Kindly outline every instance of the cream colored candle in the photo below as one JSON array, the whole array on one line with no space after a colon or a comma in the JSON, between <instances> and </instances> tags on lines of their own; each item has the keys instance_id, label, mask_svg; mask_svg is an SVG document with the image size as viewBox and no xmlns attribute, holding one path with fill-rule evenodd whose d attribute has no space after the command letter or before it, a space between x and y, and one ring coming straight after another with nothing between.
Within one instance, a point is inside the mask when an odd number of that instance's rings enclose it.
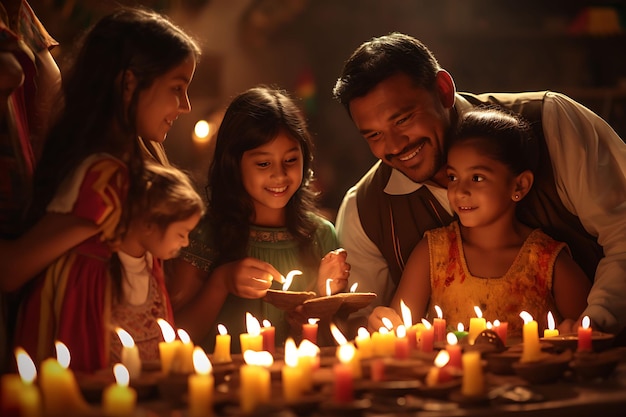
<instances>
[{"instance_id":1,"label":"cream colored candle","mask_svg":"<svg viewBox=\"0 0 626 417\"><path fill-rule=\"evenodd\" d=\"M130 378L133 380L137 378L141 375L142 367L142 363L139 355L139 351L131 335L125 330L120 327L116 328L116 332L122 344L121 358L121 362L128 370Z\"/></svg>"},{"instance_id":2,"label":"cream colored candle","mask_svg":"<svg viewBox=\"0 0 626 417\"><path fill-rule=\"evenodd\" d=\"M188 377L188 391L189 417L201 417L213 415L214 378L212 374L212 366L209 359L201 347L195 347L192 354L195 372Z\"/></svg>"},{"instance_id":3,"label":"cream colored candle","mask_svg":"<svg viewBox=\"0 0 626 417\"><path fill-rule=\"evenodd\" d=\"M523 331L523 348L522 355L520 362L526 363L527 362L534 362L540 360L542 356L539 342L538 331L538 324L528 312L522 311L519 316L524 320Z\"/></svg>"},{"instance_id":4,"label":"cream colored candle","mask_svg":"<svg viewBox=\"0 0 626 417\"><path fill-rule=\"evenodd\" d=\"M137 394L135 390L129 386L129 372L123 364L119 363L114 365L113 370L115 377L116 383L110 385L102 392L102 401L103 411L106 416L115 417L132 416L135 410L137 398Z\"/></svg>"},{"instance_id":5,"label":"cream colored candle","mask_svg":"<svg viewBox=\"0 0 626 417\"><path fill-rule=\"evenodd\" d=\"M213 361L216 363L224 363L232 361L231 354L231 337L228 333L227 328L222 324L218 324L218 333L216 337L215 347L213 355Z\"/></svg>"},{"instance_id":6,"label":"cream colored candle","mask_svg":"<svg viewBox=\"0 0 626 417\"><path fill-rule=\"evenodd\" d=\"M180 340L176 340L176 335L173 328L166 320L160 318L156 320L161 329L164 341L158 344L161 362L161 367L162 373L166 375L170 373L172 363L178 349L181 344Z\"/></svg>"},{"instance_id":7,"label":"cream colored candle","mask_svg":"<svg viewBox=\"0 0 626 417\"><path fill-rule=\"evenodd\" d=\"M463 374L462 381L461 394L470 397L481 396L485 394L485 383L480 354L478 351L471 351L462 354Z\"/></svg>"}]
</instances>

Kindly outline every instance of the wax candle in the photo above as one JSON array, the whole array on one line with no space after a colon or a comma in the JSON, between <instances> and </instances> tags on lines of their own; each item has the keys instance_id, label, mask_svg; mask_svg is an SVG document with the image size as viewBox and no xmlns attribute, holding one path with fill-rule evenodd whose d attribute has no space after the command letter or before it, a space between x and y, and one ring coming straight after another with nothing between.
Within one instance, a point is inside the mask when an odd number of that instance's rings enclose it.
<instances>
[{"instance_id":1,"label":"wax candle","mask_svg":"<svg viewBox=\"0 0 626 417\"><path fill-rule=\"evenodd\" d=\"M177 333L179 338L180 343L179 343L172 362L171 371L181 374L190 374L194 372L193 357L194 345L188 333L182 329L177 329Z\"/></svg>"},{"instance_id":2,"label":"wax candle","mask_svg":"<svg viewBox=\"0 0 626 417\"><path fill-rule=\"evenodd\" d=\"M461 358L462 352L461 347L458 343L458 341L454 333L449 332L446 337L447 341L446 350L449 356L449 360L447 366L456 368L457 369L462 369L462 362Z\"/></svg>"},{"instance_id":3,"label":"wax candle","mask_svg":"<svg viewBox=\"0 0 626 417\"><path fill-rule=\"evenodd\" d=\"M156 320L161 329L164 342L159 342L158 346L160 355L162 373L166 375L170 373L172 363L178 349L181 344L180 340L176 340L176 335L173 327L165 320L160 318Z\"/></svg>"},{"instance_id":4,"label":"wax candle","mask_svg":"<svg viewBox=\"0 0 626 417\"><path fill-rule=\"evenodd\" d=\"M125 330L120 327L116 328L116 332L122 344L121 359L121 363L125 366L129 373L129 377L133 380L138 378L141 374L142 368L142 363L139 355L139 351L131 335Z\"/></svg>"},{"instance_id":5,"label":"wax candle","mask_svg":"<svg viewBox=\"0 0 626 417\"><path fill-rule=\"evenodd\" d=\"M261 335L261 327L259 321L250 313L246 311L246 323L247 333L240 334L240 339L241 351L244 352L247 350L258 351L263 351L263 338Z\"/></svg>"},{"instance_id":6,"label":"wax candle","mask_svg":"<svg viewBox=\"0 0 626 417\"><path fill-rule=\"evenodd\" d=\"M457 330L453 332L459 341L465 337L469 336L467 330L466 332L463 323L459 322L457 326Z\"/></svg>"},{"instance_id":7,"label":"wax candle","mask_svg":"<svg viewBox=\"0 0 626 417\"><path fill-rule=\"evenodd\" d=\"M381 358L375 358L370 361L370 376L372 381L379 382L385 380L385 361Z\"/></svg>"},{"instance_id":8,"label":"wax candle","mask_svg":"<svg viewBox=\"0 0 626 417\"><path fill-rule=\"evenodd\" d=\"M555 327L555 321L551 312L552 311L548 312L547 317L548 328L544 330L544 338L559 336L559 331Z\"/></svg>"},{"instance_id":9,"label":"wax candle","mask_svg":"<svg viewBox=\"0 0 626 417\"><path fill-rule=\"evenodd\" d=\"M285 343L285 352L284 356L285 366L283 366L281 370L283 393L284 401L291 402L295 402L300 398L303 388L303 366L298 366L298 354L296 344L292 338L288 338Z\"/></svg>"},{"instance_id":10,"label":"wax candle","mask_svg":"<svg viewBox=\"0 0 626 417\"><path fill-rule=\"evenodd\" d=\"M437 305L435 305L434 308L438 317L433 318L434 336L434 342L441 342L446 340L446 325L447 325L446 321L443 317L443 313L441 308Z\"/></svg>"},{"instance_id":11,"label":"wax candle","mask_svg":"<svg viewBox=\"0 0 626 417\"><path fill-rule=\"evenodd\" d=\"M267 367L271 366L273 362L273 357L269 352L261 351L246 350L243 354L245 364L240 367L240 406L244 414L249 414L253 412L258 405L268 403L270 399L271 390L270 381L270 373Z\"/></svg>"},{"instance_id":12,"label":"wax candle","mask_svg":"<svg viewBox=\"0 0 626 417\"><path fill-rule=\"evenodd\" d=\"M189 417L201 417L213 415L213 406L214 378L212 374L212 364L204 351L201 347L195 346L192 355L193 364L195 372L188 377L188 391Z\"/></svg>"},{"instance_id":13,"label":"wax candle","mask_svg":"<svg viewBox=\"0 0 626 417\"><path fill-rule=\"evenodd\" d=\"M541 359L541 350L538 335L538 325L531 315L525 311L521 311L520 316L524 321L523 330L523 347L522 356L519 362L533 362Z\"/></svg>"},{"instance_id":14,"label":"wax candle","mask_svg":"<svg viewBox=\"0 0 626 417\"><path fill-rule=\"evenodd\" d=\"M373 351L375 356L390 357L394 355L395 351L395 334L385 327L381 327L378 331L373 334L372 337Z\"/></svg>"},{"instance_id":15,"label":"wax candle","mask_svg":"<svg viewBox=\"0 0 626 417\"><path fill-rule=\"evenodd\" d=\"M404 325L399 325L396 330L395 349L395 359L407 359L409 356L409 345L406 333L406 329Z\"/></svg>"},{"instance_id":16,"label":"wax candle","mask_svg":"<svg viewBox=\"0 0 626 417\"><path fill-rule=\"evenodd\" d=\"M268 320L266 318L263 322L263 326L261 329L261 333L263 342L262 345L263 345L262 350L270 352L271 354L275 354L275 327L270 324L272 323Z\"/></svg>"},{"instance_id":17,"label":"wax candle","mask_svg":"<svg viewBox=\"0 0 626 417\"><path fill-rule=\"evenodd\" d=\"M349 344L344 344L339 347L339 363L334 364L333 369L334 382L333 397L334 401L340 403L348 403L353 401L353 382L352 367L350 363L355 353L355 349L353 345Z\"/></svg>"},{"instance_id":18,"label":"wax candle","mask_svg":"<svg viewBox=\"0 0 626 417\"><path fill-rule=\"evenodd\" d=\"M223 324L218 324L218 333L216 337L215 347L213 355L213 361L216 363L224 363L232 361L231 354L231 336L228 334L227 329Z\"/></svg>"},{"instance_id":19,"label":"wax candle","mask_svg":"<svg viewBox=\"0 0 626 417\"><path fill-rule=\"evenodd\" d=\"M313 387L312 375L313 371L319 367L319 358L320 348L307 339L303 339L297 350L298 362L298 366L302 371L302 391L304 392L311 391Z\"/></svg>"},{"instance_id":20,"label":"wax candle","mask_svg":"<svg viewBox=\"0 0 626 417\"><path fill-rule=\"evenodd\" d=\"M336 352L338 358L341 346L349 343L346 338L343 334L337 327L334 323L331 323L330 326L331 333L339 346ZM351 358L350 364L352 367L352 374L354 378L361 378L362 374L361 366L360 361L360 357L357 350Z\"/></svg>"},{"instance_id":21,"label":"wax candle","mask_svg":"<svg viewBox=\"0 0 626 417\"><path fill-rule=\"evenodd\" d=\"M89 408L80 391L73 372L68 368L71 360L70 352L62 342L56 341L55 346L58 359L50 358L45 359L41 364L39 382L43 398L43 406L47 415L56 416L64 416L70 414L76 414L87 413Z\"/></svg>"},{"instance_id":22,"label":"wax candle","mask_svg":"<svg viewBox=\"0 0 626 417\"><path fill-rule=\"evenodd\" d=\"M585 316L582 320L581 324L578 328L578 334L577 332L578 338L578 351L593 351L592 344L592 329L590 326L590 320L589 316Z\"/></svg>"},{"instance_id":23,"label":"wax candle","mask_svg":"<svg viewBox=\"0 0 626 417\"><path fill-rule=\"evenodd\" d=\"M136 406L137 394L135 390L129 386L130 375L127 369L123 364L119 363L114 365L113 370L115 377L116 383L112 384L105 388L102 394L102 401L103 411L106 416L115 417L129 416L133 415Z\"/></svg>"},{"instance_id":24,"label":"wax candle","mask_svg":"<svg viewBox=\"0 0 626 417\"><path fill-rule=\"evenodd\" d=\"M417 346L419 351L426 352L432 352L434 348L434 329L430 322L426 319L422 319L423 327L419 328L416 335L417 339Z\"/></svg>"},{"instance_id":25,"label":"wax candle","mask_svg":"<svg viewBox=\"0 0 626 417\"><path fill-rule=\"evenodd\" d=\"M412 313L410 309L406 305L403 300L400 300L400 305L401 313L406 331L406 335L408 343L409 350L415 350L417 346L417 342L416 335L417 328L413 324Z\"/></svg>"},{"instance_id":26,"label":"wax candle","mask_svg":"<svg viewBox=\"0 0 626 417\"><path fill-rule=\"evenodd\" d=\"M470 318L468 341L470 345L473 345L477 337L482 331L486 329L486 320L482 316L482 311L478 306L474 306L475 313L478 317Z\"/></svg>"},{"instance_id":27,"label":"wax candle","mask_svg":"<svg viewBox=\"0 0 626 417\"><path fill-rule=\"evenodd\" d=\"M446 350L440 350L435 358L434 362L434 366L430 368L425 380L427 386L433 386L450 381L452 378L451 374L445 370L445 366L449 363L450 356Z\"/></svg>"},{"instance_id":28,"label":"wax candle","mask_svg":"<svg viewBox=\"0 0 626 417\"><path fill-rule=\"evenodd\" d=\"M302 324L302 338L310 341L315 344L317 343L318 325L319 318L309 318L307 323Z\"/></svg>"},{"instance_id":29,"label":"wax candle","mask_svg":"<svg viewBox=\"0 0 626 417\"><path fill-rule=\"evenodd\" d=\"M462 358L463 374L461 391L462 395L470 397L482 396L485 392L485 384L481 361L480 353L477 351L471 351L469 352L463 353Z\"/></svg>"},{"instance_id":30,"label":"wax candle","mask_svg":"<svg viewBox=\"0 0 626 417\"><path fill-rule=\"evenodd\" d=\"M367 359L373 357L373 350L372 341L369 332L364 327L360 327L357 332L357 336L355 337L355 341L359 354L362 359Z\"/></svg>"},{"instance_id":31,"label":"wax candle","mask_svg":"<svg viewBox=\"0 0 626 417\"><path fill-rule=\"evenodd\" d=\"M493 329L495 333L496 333L503 343L505 345L506 345L508 330L508 322L500 322L499 320L495 320L493 325Z\"/></svg>"},{"instance_id":32,"label":"wax candle","mask_svg":"<svg viewBox=\"0 0 626 417\"><path fill-rule=\"evenodd\" d=\"M23 348L19 347L15 349L15 354L18 370L18 374L8 374L2 375L0 386L3 390L0 394L0 414L9 416L12 415L27 417L37 417L42 414L40 393L37 387L34 383L37 373L34 363L30 357Z\"/></svg>"}]
</instances>

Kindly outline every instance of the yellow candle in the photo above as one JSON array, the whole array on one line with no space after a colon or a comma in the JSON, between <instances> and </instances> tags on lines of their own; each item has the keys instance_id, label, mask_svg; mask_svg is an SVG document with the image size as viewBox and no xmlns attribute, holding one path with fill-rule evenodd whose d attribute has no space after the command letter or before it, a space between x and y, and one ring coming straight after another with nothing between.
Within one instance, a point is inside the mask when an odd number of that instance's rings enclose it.
<instances>
[{"instance_id":1,"label":"yellow candle","mask_svg":"<svg viewBox=\"0 0 626 417\"><path fill-rule=\"evenodd\" d=\"M172 363L178 349L181 344L180 340L176 340L176 336L173 328L166 320L158 318L157 321L161 329L164 341L158 344L161 362L161 367L162 373L166 374L166 375L170 373Z\"/></svg>"},{"instance_id":2,"label":"yellow candle","mask_svg":"<svg viewBox=\"0 0 626 417\"><path fill-rule=\"evenodd\" d=\"M477 317L470 319L468 338L469 345L473 345L476 339L481 332L486 329L486 320L482 316L482 312L479 307L475 306L474 309L476 313Z\"/></svg>"},{"instance_id":3,"label":"yellow candle","mask_svg":"<svg viewBox=\"0 0 626 417\"><path fill-rule=\"evenodd\" d=\"M39 391L34 383L37 373L34 363L30 357L23 348L18 347L15 351L15 355L17 363L19 374L8 374L2 375L1 383L0 404L2 404L0 411L5 412L10 410L13 412L17 411L20 416L29 417L36 417L41 415L41 400Z\"/></svg>"},{"instance_id":4,"label":"yellow candle","mask_svg":"<svg viewBox=\"0 0 626 417\"><path fill-rule=\"evenodd\" d=\"M39 382L43 397L43 404L47 415L54 416L64 416L70 414L79 414L88 412L89 406L84 399L81 394L73 372L68 369L71 359L69 351L65 345L61 342L57 341L55 345L58 359L50 358L46 359L41 363L40 376Z\"/></svg>"},{"instance_id":5,"label":"yellow candle","mask_svg":"<svg viewBox=\"0 0 626 417\"><path fill-rule=\"evenodd\" d=\"M477 351L471 351L462 354L463 372L461 393L466 396L480 396L484 395L485 389L485 384L481 361L480 353Z\"/></svg>"},{"instance_id":6,"label":"yellow candle","mask_svg":"<svg viewBox=\"0 0 626 417\"><path fill-rule=\"evenodd\" d=\"M138 349L131 335L125 330L121 328L116 328L116 332L122 344L121 362L128 370L130 378L134 380L141 375L142 365Z\"/></svg>"},{"instance_id":7,"label":"yellow candle","mask_svg":"<svg viewBox=\"0 0 626 417\"><path fill-rule=\"evenodd\" d=\"M313 387L312 380L312 374L314 369L316 369L319 363L319 355L320 351L319 347L306 338L300 344L297 349L298 365L302 372L302 391L305 392L311 391Z\"/></svg>"},{"instance_id":8,"label":"yellow candle","mask_svg":"<svg viewBox=\"0 0 626 417\"><path fill-rule=\"evenodd\" d=\"M180 341L172 361L171 370L173 372L184 374L190 374L194 372L193 355L194 345L190 337L186 331L182 329L178 329L177 332Z\"/></svg>"},{"instance_id":9,"label":"yellow candle","mask_svg":"<svg viewBox=\"0 0 626 417\"><path fill-rule=\"evenodd\" d=\"M359 356L364 359L371 358L373 355L373 350L372 341L369 333L364 327L360 327L357 332L357 335L355 339L355 342L359 352Z\"/></svg>"},{"instance_id":10,"label":"yellow candle","mask_svg":"<svg viewBox=\"0 0 626 417\"><path fill-rule=\"evenodd\" d=\"M189 413L189 417L200 417L213 415L213 404L214 378L212 374L212 366L209 359L201 347L195 347L192 354L195 373L188 376L188 391Z\"/></svg>"},{"instance_id":11,"label":"yellow candle","mask_svg":"<svg viewBox=\"0 0 626 417\"><path fill-rule=\"evenodd\" d=\"M261 327L259 321L251 314L248 311L246 314L246 325L247 333L240 334L240 338L241 352L243 353L247 350L257 351L258 352L263 350L263 338L261 334Z\"/></svg>"},{"instance_id":12,"label":"yellow candle","mask_svg":"<svg viewBox=\"0 0 626 417\"><path fill-rule=\"evenodd\" d=\"M559 331L555 327L555 321L553 316L551 312L548 312L547 319L548 324L548 328L544 330L544 338L559 336Z\"/></svg>"},{"instance_id":13,"label":"yellow candle","mask_svg":"<svg viewBox=\"0 0 626 417\"><path fill-rule=\"evenodd\" d=\"M269 352L246 350L243 355L246 363L240 367L240 406L243 412L247 414L252 413L258 405L268 403L270 398L271 388L270 381L271 383L270 373L267 368L273 363L273 359Z\"/></svg>"},{"instance_id":14,"label":"yellow candle","mask_svg":"<svg viewBox=\"0 0 626 417\"><path fill-rule=\"evenodd\" d=\"M110 385L102 392L102 402L104 414L108 416L115 417L129 416L133 415L135 409L137 397L136 391L129 386L129 372L123 364L118 363L114 365L113 370L116 379L116 383Z\"/></svg>"},{"instance_id":15,"label":"yellow candle","mask_svg":"<svg viewBox=\"0 0 626 417\"><path fill-rule=\"evenodd\" d=\"M541 359L541 352L538 334L538 325L531 315L525 311L521 311L520 316L524 321L523 330L523 350L520 362L533 362Z\"/></svg>"},{"instance_id":16,"label":"yellow candle","mask_svg":"<svg viewBox=\"0 0 626 417\"><path fill-rule=\"evenodd\" d=\"M293 402L300 398L303 388L302 384L303 376L303 366L299 366L298 355L297 348L293 339L292 338L288 338L285 343L285 366L283 366L281 370L283 393L284 401Z\"/></svg>"},{"instance_id":17,"label":"yellow candle","mask_svg":"<svg viewBox=\"0 0 626 417\"><path fill-rule=\"evenodd\" d=\"M215 347L213 355L213 361L216 363L224 363L232 361L231 354L231 337L228 333L226 327L222 324L218 324L218 333L216 337Z\"/></svg>"}]
</instances>

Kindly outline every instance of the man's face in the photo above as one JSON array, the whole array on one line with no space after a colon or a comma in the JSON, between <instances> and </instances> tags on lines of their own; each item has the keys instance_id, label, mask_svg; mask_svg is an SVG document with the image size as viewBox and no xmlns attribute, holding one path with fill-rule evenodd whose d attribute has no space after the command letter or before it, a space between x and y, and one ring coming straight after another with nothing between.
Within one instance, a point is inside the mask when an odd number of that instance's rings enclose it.
<instances>
[{"instance_id":1,"label":"man's face","mask_svg":"<svg viewBox=\"0 0 626 417\"><path fill-rule=\"evenodd\" d=\"M442 167L445 157L444 150L445 136L449 126L449 110L444 107L437 92L432 92L415 86L409 76L403 73L398 73L381 82L365 96L353 99L350 103L350 112L355 125L366 140L373 154L387 164L401 172L415 182L423 182L433 177Z\"/></svg>"}]
</instances>

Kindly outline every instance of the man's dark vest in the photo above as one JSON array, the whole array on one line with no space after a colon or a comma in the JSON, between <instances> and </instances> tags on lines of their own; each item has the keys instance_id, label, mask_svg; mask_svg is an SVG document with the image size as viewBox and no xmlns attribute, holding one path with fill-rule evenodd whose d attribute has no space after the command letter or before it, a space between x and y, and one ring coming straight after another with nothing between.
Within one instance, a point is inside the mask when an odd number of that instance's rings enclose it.
<instances>
[{"instance_id":1,"label":"man's dark vest","mask_svg":"<svg viewBox=\"0 0 626 417\"><path fill-rule=\"evenodd\" d=\"M453 219L426 187L421 187L412 193L404 195L390 195L383 192L393 169L379 160L377 169L373 170L362 180L357 192L357 205L361 223L366 234L376 245L387 262L392 279L398 283L407 260L411 252L427 230L449 224ZM592 281L599 261L604 255L595 237L586 232L579 219L565 208L557 193L551 162L544 136L541 118L544 92L513 94L491 94L475 95L464 93L459 94L475 106L483 104L498 104L521 114L530 122L540 145L539 154L539 166L535 173L535 180L530 192L518 205L518 216L522 222L533 228L540 228L555 239L567 243L572 253L573 257Z\"/></svg>"}]
</instances>

